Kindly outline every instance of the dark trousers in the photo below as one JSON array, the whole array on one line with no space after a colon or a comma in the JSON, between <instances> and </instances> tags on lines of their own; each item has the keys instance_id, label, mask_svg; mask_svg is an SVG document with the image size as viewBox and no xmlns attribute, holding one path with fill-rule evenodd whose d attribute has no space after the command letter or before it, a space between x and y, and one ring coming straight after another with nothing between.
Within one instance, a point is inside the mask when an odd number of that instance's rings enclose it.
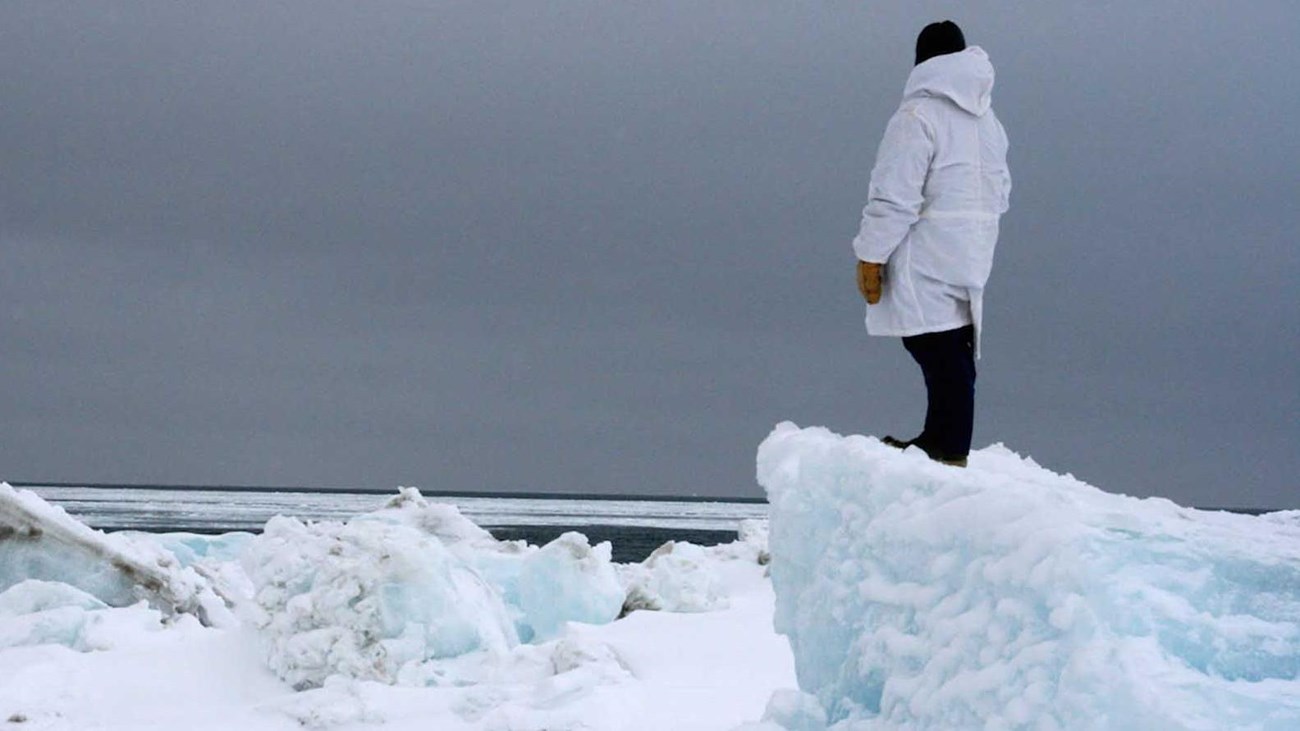
<instances>
[{"instance_id":1,"label":"dark trousers","mask_svg":"<svg viewBox=\"0 0 1300 731\"><path fill-rule=\"evenodd\" d=\"M972 437L976 372L974 358L974 327L969 325L958 329L902 338L904 346L923 372L927 393L927 409L923 433L913 441L928 453L944 458L963 458L969 454Z\"/></svg>"}]
</instances>

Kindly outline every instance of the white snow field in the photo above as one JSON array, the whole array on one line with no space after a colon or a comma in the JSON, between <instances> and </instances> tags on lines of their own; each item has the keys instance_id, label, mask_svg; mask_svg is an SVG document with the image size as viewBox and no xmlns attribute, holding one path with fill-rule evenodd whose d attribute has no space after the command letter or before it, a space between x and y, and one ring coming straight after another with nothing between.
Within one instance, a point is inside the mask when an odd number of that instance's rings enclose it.
<instances>
[{"instance_id":1,"label":"white snow field","mask_svg":"<svg viewBox=\"0 0 1300 731\"><path fill-rule=\"evenodd\" d=\"M965 470L936 465L916 451L899 453L870 438L779 424L758 451L758 478L771 498L771 522L745 522L737 542L711 548L670 542L640 564L613 564L608 547L571 532L544 546L495 539L456 510L404 488L382 509L341 522L272 518L261 533L150 535L93 531L34 495L0 483L0 730L291 729L490 731L876 731L912 729L1300 730L1300 512L1253 517L1184 509L1169 502L1109 495L996 446L975 452Z\"/></svg>"},{"instance_id":2,"label":"white snow field","mask_svg":"<svg viewBox=\"0 0 1300 731\"><path fill-rule=\"evenodd\" d=\"M88 528L36 496L0 483L0 729L199 729L253 731L303 728L540 731L726 730L761 716L772 692L796 685L789 647L771 628L774 598L765 575L766 533L761 524L743 524L742 540L716 548L669 543L644 564L613 565L607 543L592 547L582 534L569 533L543 547L497 541L450 506L426 502L415 490L402 490L384 509L342 523L273 518L260 535L106 534ZM200 622L201 607L166 601L173 583L230 603L225 622ZM161 591L141 592L118 565L166 568Z\"/></svg>"},{"instance_id":3,"label":"white snow field","mask_svg":"<svg viewBox=\"0 0 1300 731\"><path fill-rule=\"evenodd\" d=\"M932 463L915 449L901 454L875 440L783 423L758 449L758 479L770 496L771 572L777 598L775 627L791 640L800 687L813 697L782 694L775 697L770 721L750 729L852 730L927 729L1300 730L1300 525L1290 513L1257 517L1185 509L1163 499L1142 500L1102 492L1071 477L1054 474L998 445L974 452L965 470Z\"/></svg>"}]
</instances>

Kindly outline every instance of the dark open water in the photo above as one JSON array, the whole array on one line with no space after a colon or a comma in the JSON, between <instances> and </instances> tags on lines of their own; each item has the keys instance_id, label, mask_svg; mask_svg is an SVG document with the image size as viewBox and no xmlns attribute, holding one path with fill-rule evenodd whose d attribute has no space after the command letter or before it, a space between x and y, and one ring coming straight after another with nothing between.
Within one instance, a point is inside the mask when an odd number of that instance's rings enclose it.
<instances>
[{"instance_id":1,"label":"dark open water","mask_svg":"<svg viewBox=\"0 0 1300 731\"><path fill-rule=\"evenodd\" d=\"M737 539L737 531L676 529L627 526L575 526L563 529L550 526L519 526L488 529L494 536L503 540L524 539L533 544L541 545L557 537L567 530L573 530L587 535L592 545L605 540L611 543L613 561L621 563L641 562L654 550L668 541L685 541L700 545L713 545L731 542Z\"/></svg>"},{"instance_id":2,"label":"dark open water","mask_svg":"<svg viewBox=\"0 0 1300 731\"><path fill-rule=\"evenodd\" d=\"M656 548L670 539L708 545L733 541L741 520L767 518L767 505L761 500L725 500L631 496L547 496L535 494L477 494L425 493L427 500L455 504L464 515L502 539L523 539L540 546L569 530L585 533L593 543L611 541L615 561L638 562ZM97 529L166 532L222 533L233 531L257 532L274 515L289 515L305 520L342 520L378 509L397 492L384 490L324 490L308 488L277 488L38 484L13 483L13 487L31 490Z\"/></svg>"}]
</instances>

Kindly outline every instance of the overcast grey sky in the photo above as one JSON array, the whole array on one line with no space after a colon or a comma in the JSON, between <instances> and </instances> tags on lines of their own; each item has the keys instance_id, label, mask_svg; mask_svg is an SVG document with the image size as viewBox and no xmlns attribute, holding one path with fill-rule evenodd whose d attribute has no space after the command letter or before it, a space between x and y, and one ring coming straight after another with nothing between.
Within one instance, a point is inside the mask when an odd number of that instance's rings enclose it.
<instances>
[{"instance_id":1,"label":"overcast grey sky","mask_svg":"<svg viewBox=\"0 0 1300 731\"><path fill-rule=\"evenodd\" d=\"M914 435L925 407L920 375L897 340L866 337L850 253L876 145L910 70L914 36L925 23L951 16L990 54L999 74L993 100L1012 141L1013 196L987 297L975 445L998 442L1106 489L1200 505L1300 507L1300 134L1300 16L1292 2L906 3L756 1L88 2L0 3L0 478L18 480L212 483L732 495L755 495L753 451L775 422L786 419L845 432Z\"/></svg>"}]
</instances>

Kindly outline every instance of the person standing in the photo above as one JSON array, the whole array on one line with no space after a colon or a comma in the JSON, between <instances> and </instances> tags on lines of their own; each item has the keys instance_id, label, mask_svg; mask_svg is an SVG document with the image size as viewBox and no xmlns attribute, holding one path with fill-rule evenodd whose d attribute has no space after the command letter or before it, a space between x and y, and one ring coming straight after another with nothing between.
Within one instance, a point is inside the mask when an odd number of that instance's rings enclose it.
<instances>
[{"instance_id":1,"label":"person standing","mask_svg":"<svg viewBox=\"0 0 1300 731\"><path fill-rule=\"evenodd\" d=\"M974 412L975 363L980 351L984 288L991 270L1001 215L1008 210L1011 182L1007 161L1007 135L992 108L994 69L986 53L977 46L967 47L961 29L951 21L928 24L917 37L915 65L906 83L902 103L889 122L877 154L860 229L853 242L859 290L867 302L866 325L869 335L901 337L905 348L921 368L928 396L923 432L909 441L886 436L883 443L902 449L916 445L934 460L964 468L970 450Z\"/></svg>"}]
</instances>

